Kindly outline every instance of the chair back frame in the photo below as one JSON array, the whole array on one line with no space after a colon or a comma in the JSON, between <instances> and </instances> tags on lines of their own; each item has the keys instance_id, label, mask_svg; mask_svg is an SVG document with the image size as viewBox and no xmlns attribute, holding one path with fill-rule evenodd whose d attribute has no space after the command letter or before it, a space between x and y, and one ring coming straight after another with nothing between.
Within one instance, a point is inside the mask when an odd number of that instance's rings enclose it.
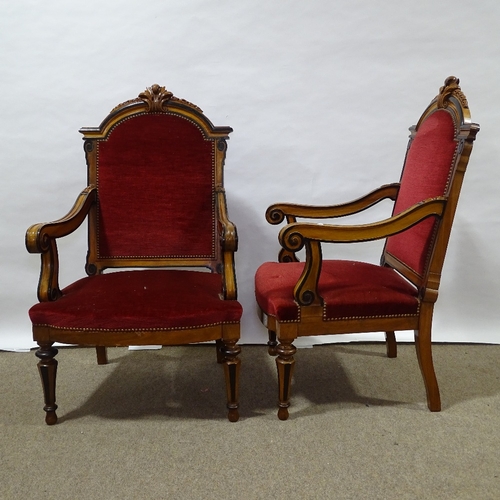
<instances>
[{"instance_id":1,"label":"chair back frame","mask_svg":"<svg viewBox=\"0 0 500 500\"><path fill-rule=\"evenodd\" d=\"M88 169L88 185L96 187L96 201L90 209L88 220L88 250L86 272L90 275L100 274L107 268L178 267L205 267L214 272L223 273L226 258L219 242L229 233L234 233L233 237L236 241L235 227L228 221L223 180L223 170L227 147L226 140L232 131L232 127L215 127L197 106L185 100L177 98L163 87L153 85L140 94L138 98L123 103L115 107L99 126L94 128L86 127L79 131L83 134L84 148ZM158 114L174 116L189 121L202 131L204 138L211 143L213 163L213 183L214 237L212 255L196 256L154 256L122 257L100 255L98 238L99 230L99 147L102 142L107 140L112 131L126 121L139 116L149 114Z\"/></svg>"},{"instance_id":2,"label":"chair back frame","mask_svg":"<svg viewBox=\"0 0 500 500\"><path fill-rule=\"evenodd\" d=\"M381 264L395 269L419 289L421 300L433 302L437 300L442 270L463 180L467 167L475 138L479 130L479 125L472 122L467 99L459 87L459 78L449 77L441 88L439 93L424 111L416 125L410 127L410 135L405 162L411 146L420 127L428 117L437 111L443 110L451 114L455 127L456 151L450 173L450 179L443 197L446 201L441 216L437 217L432 241L428 259L423 273L418 273L403 262L387 251L387 241L386 241L381 259ZM404 166L401 176L403 176Z\"/></svg>"}]
</instances>

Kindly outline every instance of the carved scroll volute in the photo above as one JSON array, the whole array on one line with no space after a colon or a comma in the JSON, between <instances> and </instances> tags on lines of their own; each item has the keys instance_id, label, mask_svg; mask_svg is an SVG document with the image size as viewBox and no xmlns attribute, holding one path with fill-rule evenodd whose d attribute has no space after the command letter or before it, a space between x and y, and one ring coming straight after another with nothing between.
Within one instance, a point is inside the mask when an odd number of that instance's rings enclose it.
<instances>
[{"instance_id":1,"label":"carved scroll volute","mask_svg":"<svg viewBox=\"0 0 500 500\"><path fill-rule=\"evenodd\" d=\"M448 100L450 96L454 96L461 104L464 108L468 108L468 102L459 85L460 81L459 79L453 76L449 76L445 81L444 85L440 89L439 95L437 97L437 104L438 108L446 108L448 105Z\"/></svg>"},{"instance_id":2,"label":"carved scroll volute","mask_svg":"<svg viewBox=\"0 0 500 500\"><path fill-rule=\"evenodd\" d=\"M164 103L171 99L173 97L173 93L165 89L166 88L157 84L154 84L143 92L138 95L140 99L147 104L148 108L148 112L162 112Z\"/></svg>"}]
</instances>

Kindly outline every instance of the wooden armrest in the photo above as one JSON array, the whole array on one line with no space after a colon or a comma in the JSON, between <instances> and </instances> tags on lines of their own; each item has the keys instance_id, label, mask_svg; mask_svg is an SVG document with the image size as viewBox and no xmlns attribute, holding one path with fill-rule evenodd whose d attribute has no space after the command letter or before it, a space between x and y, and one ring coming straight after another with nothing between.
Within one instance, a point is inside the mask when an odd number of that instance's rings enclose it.
<instances>
[{"instance_id":1,"label":"wooden armrest","mask_svg":"<svg viewBox=\"0 0 500 500\"><path fill-rule=\"evenodd\" d=\"M29 227L26 234L26 246L29 253L42 253L48 250L47 246L49 238L56 238L65 236L72 233L81 225L88 213L91 206L96 200L96 186L89 186L81 192L70 211L62 218L52 222L35 224Z\"/></svg>"},{"instance_id":2,"label":"wooden armrest","mask_svg":"<svg viewBox=\"0 0 500 500\"><path fill-rule=\"evenodd\" d=\"M422 202L413 206L397 215L381 221L364 225L323 225L311 223L293 223L286 226L281 230L279 237L280 243L287 252L294 253L305 247L306 251L306 260L303 272L296 285L294 292L295 300L302 305L322 305L322 300L317 289L322 260L321 243L348 243L377 240L399 233L410 228L427 217L434 216L441 217L446 204L446 199L442 197L437 197Z\"/></svg>"},{"instance_id":3,"label":"wooden armrest","mask_svg":"<svg viewBox=\"0 0 500 500\"><path fill-rule=\"evenodd\" d=\"M313 240L332 243L343 243L369 241L384 238L408 229L422 220L430 216L440 216L443 212L446 200L443 196L422 201L397 215L384 220L362 225L341 225L306 223L293 223L286 226L282 229L279 236L280 242L284 248L290 251L297 251L303 248L306 240Z\"/></svg>"},{"instance_id":4,"label":"wooden armrest","mask_svg":"<svg viewBox=\"0 0 500 500\"><path fill-rule=\"evenodd\" d=\"M221 242L224 250L235 252L238 246L238 240L236 226L228 219L227 210L227 206L225 190L222 188L217 188L217 196L218 218L221 229Z\"/></svg>"},{"instance_id":5,"label":"wooden armrest","mask_svg":"<svg viewBox=\"0 0 500 500\"><path fill-rule=\"evenodd\" d=\"M316 206L292 204L280 203L272 205L266 210L266 219L269 223L274 225L282 223L286 217L288 224L295 222L297 217L308 218L332 218L345 216L354 214L367 209L385 199L390 199L395 200L399 189L399 183L392 183L381 187L356 200L341 204L329 206Z\"/></svg>"},{"instance_id":6,"label":"wooden armrest","mask_svg":"<svg viewBox=\"0 0 500 500\"><path fill-rule=\"evenodd\" d=\"M220 186L216 192L217 207L222 255L223 267L222 271L223 281L223 287L224 299L233 300L237 300L237 290L235 269L234 258L234 254L237 250L238 246L238 239L236 227L228 218L227 211L227 206L225 190Z\"/></svg>"},{"instance_id":7,"label":"wooden armrest","mask_svg":"<svg viewBox=\"0 0 500 500\"><path fill-rule=\"evenodd\" d=\"M61 296L58 281L58 276L59 262L57 249L56 238L62 237L72 233L81 225L95 201L97 191L95 186L89 186L81 192L72 208L67 215L62 218L52 222L35 224L29 227L26 234L26 247L29 253L41 253L41 272L38 287L38 300L43 301L55 300Z\"/></svg>"}]
</instances>

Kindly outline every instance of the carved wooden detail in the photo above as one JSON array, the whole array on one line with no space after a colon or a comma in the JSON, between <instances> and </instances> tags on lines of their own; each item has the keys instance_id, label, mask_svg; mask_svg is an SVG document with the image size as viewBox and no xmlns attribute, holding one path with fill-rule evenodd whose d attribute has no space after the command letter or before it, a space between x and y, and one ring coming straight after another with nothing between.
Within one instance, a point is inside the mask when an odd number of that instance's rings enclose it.
<instances>
[{"instance_id":1,"label":"carved wooden detail","mask_svg":"<svg viewBox=\"0 0 500 500\"><path fill-rule=\"evenodd\" d=\"M178 98L174 96L171 99L171 101L175 101L175 102L183 104L190 107L195 110L196 110L201 113L203 113L203 110L194 104L184 99Z\"/></svg>"},{"instance_id":2,"label":"carved wooden detail","mask_svg":"<svg viewBox=\"0 0 500 500\"><path fill-rule=\"evenodd\" d=\"M72 209L63 217L52 222L33 224L26 232L26 246L29 252L41 254L41 271L38 288L38 299L57 311L63 301L59 301L66 292L59 287L59 260L57 240L77 230L84 221L88 221L88 243L86 269L88 275L97 277L109 268L147 268L149 273L156 269L163 274L163 268L192 268L197 277L208 273L198 273L199 268L206 268L221 275L221 290L215 290L216 297L229 301L237 301L237 287L234 256L238 246L237 228L228 217L223 170L228 137L232 129L227 126L214 126L199 107L185 100L177 98L163 86L154 83L134 99L123 102L114 108L98 127L84 127L79 131L83 134L88 184L78 197ZM148 121L148 114L164 116L149 116L153 122L165 118L164 123L178 122L174 117L189 121L200 130L199 140L209 144L211 153L206 160L213 173L209 180L213 195L211 227L214 231L211 256L196 255L136 257L99 257L97 250L98 209L103 193L98 190L99 176L100 141L106 141L110 133L125 122L133 126L135 116ZM239 356L241 349L237 344L240 337L240 320L227 321L221 315L221 322L216 318L206 324L172 327L117 328L87 327L84 320L77 326L55 325L40 321L33 324L33 338L40 346L36 354L45 398L46 423L50 425L57 423L55 391L57 365L55 343L95 345L99 364L106 364L106 347L136 345L178 345L211 341L216 340L218 362L224 365L227 400L227 417L232 422L238 421L240 361ZM198 300L194 289L193 294L184 298L185 302ZM200 302L205 300L204 292L200 292Z\"/></svg>"},{"instance_id":3,"label":"carved wooden detail","mask_svg":"<svg viewBox=\"0 0 500 500\"><path fill-rule=\"evenodd\" d=\"M444 85L440 89L439 95L437 97L437 104L438 108L446 108L448 105L448 100L451 95L457 98L460 103L464 108L468 108L468 102L459 85L460 81L459 79L453 76L449 76L445 81Z\"/></svg>"},{"instance_id":4,"label":"carved wooden detail","mask_svg":"<svg viewBox=\"0 0 500 500\"><path fill-rule=\"evenodd\" d=\"M333 219L359 213L387 199L396 201L400 190L400 183L387 184L360 198L344 204L325 206L300 205L291 203L272 204L267 210L266 219L271 225L286 224L279 233L280 251L277 266L288 266L290 262L297 262L296 253L305 249L305 263L293 289L293 297L287 281L288 304L295 304L298 309L296 318L289 318L285 313L282 320L265 301L268 290L265 286L257 291L264 295L263 302L259 302L258 314L269 335L268 352L277 358L279 394L278 417L283 420L288 418L295 349L293 342L297 337L385 331L388 357L397 357L395 330L414 330L417 356L427 395L427 406L432 411L439 411L441 407L440 395L433 365L431 347L432 313L437 297L446 250L464 174L479 126L471 121L467 100L460 87L458 78L450 76L445 81L438 94L424 111L417 125L411 127L409 147L421 123L439 109L446 109L453 120L457 145L452 162L453 169L443 196L426 199L386 219L364 224L315 223L307 219ZM356 243L383 239L406 231L427 218L440 219L438 232L432 242L432 252L423 272L417 273L384 249L381 260L382 266L391 268L413 285L418 293L419 306L414 313L405 315L391 314L376 316L365 315L330 318L321 295L319 284L323 264L322 245L329 243ZM263 268L256 283L262 282L281 272L276 266ZM336 283L327 276L322 291ZM282 300L282 295L278 294L270 299L277 297L275 304ZM288 272L283 267L283 276Z\"/></svg>"},{"instance_id":5,"label":"carved wooden detail","mask_svg":"<svg viewBox=\"0 0 500 500\"><path fill-rule=\"evenodd\" d=\"M288 409L290 405L290 394L295 362L294 355L297 349L296 348L289 339L283 339L276 348L277 357L276 362L279 384L279 403L278 418L281 420L287 420L289 415Z\"/></svg>"},{"instance_id":6,"label":"carved wooden detail","mask_svg":"<svg viewBox=\"0 0 500 500\"><path fill-rule=\"evenodd\" d=\"M163 86L154 83L151 87L147 87L143 92L141 92L137 98L127 101L114 108L113 111L121 107L122 107L139 102L144 102L148 107L147 112L162 112L166 111L165 104L169 102L173 102L185 105L201 113L203 113L202 109L187 100L175 97L173 93L169 91Z\"/></svg>"},{"instance_id":7,"label":"carved wooden detail","mask_svg":"<svg viewBox=\"0 0 500 500\"><path fill-rule=\"evenodd\" d=\"M230 340L226 341L223 341L220 350L223 357L225 375L228 382L226 385L228 417L229 421L234 422L238 421L239 417L239 413L238 409L239 405L238 401L239 383L241 365L241 361L238 356L241 352L241 348L236 344L237 340Z\"/></svg>"},{"instance_id":8,"label":"carved wooden detail","mask_svg":"<svg viewBox=\"0 0 500 500\"><path fill-rule=\"evenodd\" d=\"M46 414L45 420L48 425L54 425L57 421L57 416L56 412L57 408L55 392L57 367L58 363L55 357L58 353L58 349L54 348L52 342L39 342L39 348L35 354L40 360L37 365L42 383L45 403L44 410Z\"/></svg>"},{"instance_id":9,"label":"carved wooden detail","mask_svg":"<svg viewBox=\"0 0 500 500\"><path fill-rule=\"evenodd\" d=\"M123 102L119 104L112 109L110 113L111 114L120 109L129 105L142 102L142 100L141 99L137 97L138 98L131 99Z\"/></svg>"},{"instance_id":10,"label":"carved wooden detail","mask_svg":"<svg viewBox=\"0 0 500 500\"><path fill-rule=\"evenodd\" d=\"M140 93L138 97L147 104L149 112L159 112L163 111L163 104L173 97L173 93L169 91L163 86L154 83L151 87L149 87L144 91Z\"/></svg>"}]
</instances>

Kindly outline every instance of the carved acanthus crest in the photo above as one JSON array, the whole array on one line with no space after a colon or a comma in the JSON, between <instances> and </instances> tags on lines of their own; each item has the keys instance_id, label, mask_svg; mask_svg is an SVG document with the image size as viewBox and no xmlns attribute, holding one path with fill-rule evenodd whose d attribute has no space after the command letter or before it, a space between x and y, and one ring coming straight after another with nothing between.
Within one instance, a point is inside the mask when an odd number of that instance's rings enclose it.
<instances>
[{"instance_id":1,"label":"carved acanthus crest","mask_svg":"<svg viewBox=\"0 0 500 500\"><path fill-rule=\"evenodd\" d=\"M132 104L144 102L148 107L147 112L165 112L164 105L167 101L174 102L188 106L193 109L203 113L202 109L188 101L175 97L172 92L168 91L165 87L155 84L145 90L146 91L141 92L137 98L126 101L116 106L111 112L112 113L122 108Z\"/></svg>"},{"instance_id":2,"label":"carved acanthus crest","mask_svg":"<svg viewBox=\"0 0 500 500\"><path fill-rule=\"evenodd\" d=\"M139 94L139 98L147 104L149 112L159 112L163 111L163 106L165 102L169 100L173 97L173 93L165 89L166 88L157 84L154 84L143 92Z\"/></svg>"},{"instance_id":3,"label":"carved acanthus crest","mask_svg":"<svg viewBox=\"0 0 500 500\"><path fill-rule=\"evenodd\" d=\"M464 108L468 108L468 102L459 85L460 80L452 75L445 80L445 84L440 89L439 95L437 97L437 104L438 108L446 108L448 104L448 100L450 96L454 96L461 104Z\"/></svg>"}]
</instances>

